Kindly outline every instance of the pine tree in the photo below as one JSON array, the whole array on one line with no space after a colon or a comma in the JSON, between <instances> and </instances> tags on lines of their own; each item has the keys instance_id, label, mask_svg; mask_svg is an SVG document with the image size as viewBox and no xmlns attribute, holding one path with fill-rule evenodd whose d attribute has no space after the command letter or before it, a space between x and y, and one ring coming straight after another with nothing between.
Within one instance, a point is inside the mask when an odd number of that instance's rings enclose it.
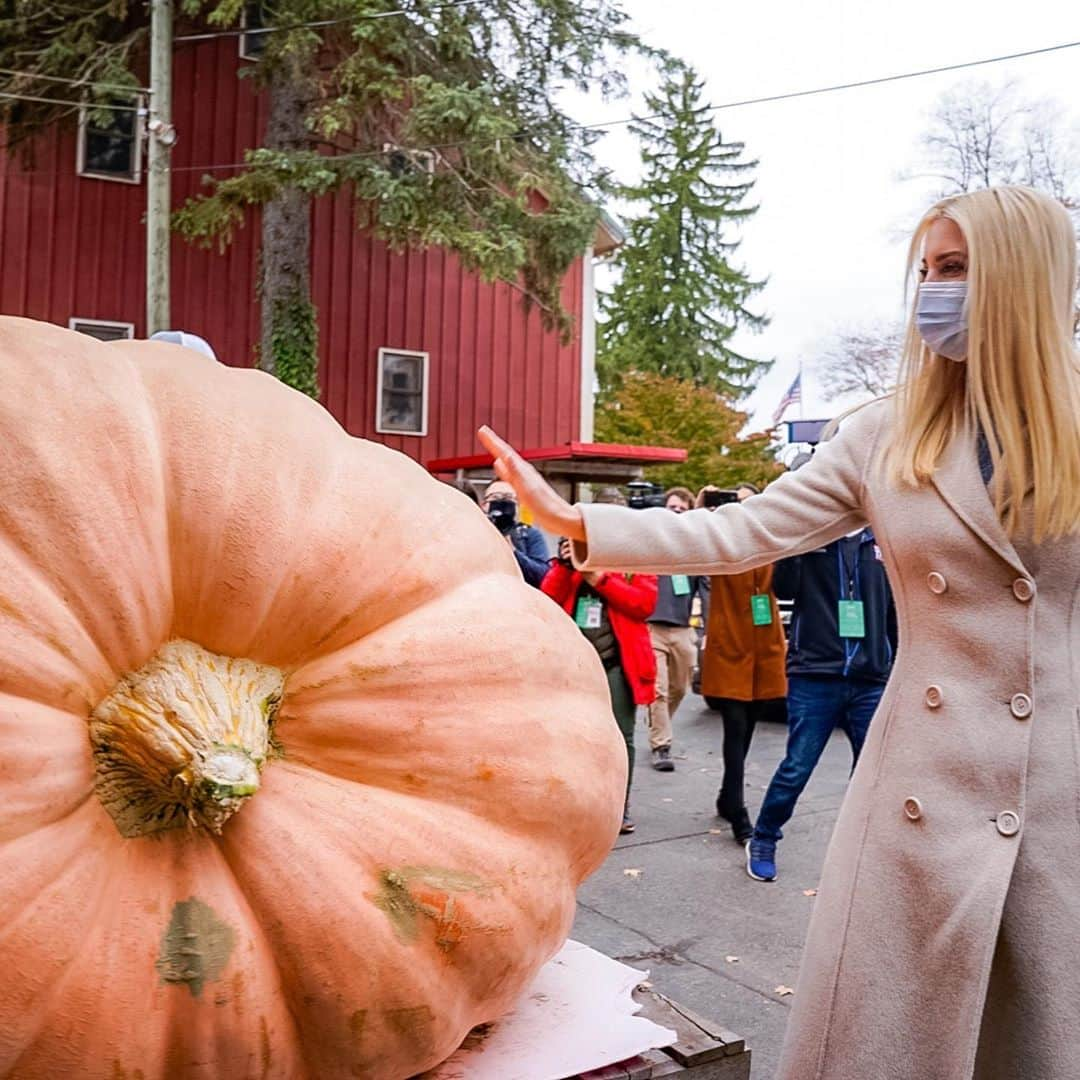
<instances>
[{"instance_id":1,"label":"pine tree","mask_svg":"<svg viewBox=\"0 0 1080 1080\"><path fill-rule=\"evenodd\" d=\"M560 302L562 277L593 237L599 210L591 197L605 177L589 149L597 134L578 127L553 101L565 85L617 94L626 85L618 59L629 52L650 53L629 30L618 0L353 0L175 0L179 34L206 29L233 32L255 14L267 28L258 65L246 69L267 99L268 124L263 144L247 151L245 167L232 175L206 178L206 192L176 212L174 226L191 241L207 245L227 244L255 206L263 209L259 291L264 317L258 365L313 393L318 329L309 286L310 201L343 187L355 194L359 224L397 248L438 246L455 251L466 266L488 278L520 282L551 324L569 330ZM33 150L33 135L53 123L73 124L83 103L108 120L110 103L146 81L148 24L146 4L132 0L0 0L0 122L6 147Z\"/></svg>"},{"instance_id":2,"label":"pine tree","mask_svg":"<svg viewBox=\"0 0 1080 1080\"><path fill-rule=\"evenodd\" d=\"M644 208L628 222L629 239L617 261L622 274L614 288L601 298L601 321L598 328L598 376L605 395L617 388L624 373L649 371L689 380L736 400L745 395L772 363L743 356L729 346L737 328L761 329L768 321L745 306L763 286L731 261L741 241L732 238L733 229L759 209L743 203L755 183L749 176L758 162L741 160L745 145L724 142L702 97L703 84L692 69L677 64L669 68L660 93L645 98L650 116L636 120L632 129L641 141L644 176L639 185L622 187L619 194Z\"/></svg>"}]
</instances>

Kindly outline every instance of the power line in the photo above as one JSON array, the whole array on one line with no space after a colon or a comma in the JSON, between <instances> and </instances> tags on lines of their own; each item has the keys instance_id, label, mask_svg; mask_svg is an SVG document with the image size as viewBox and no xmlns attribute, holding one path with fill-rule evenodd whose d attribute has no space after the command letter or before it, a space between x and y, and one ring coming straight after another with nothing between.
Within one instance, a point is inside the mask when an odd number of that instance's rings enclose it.
<instances>
[{"instance_id":1,"label":"power line","mask_svg":"<svg viewBox=\"0 0 1080 1080\"><path fill-rule=\"evenodd\" d=\"M149 93L148 88L134 86L105 83L87 79L74 79L14 69L0 68L0 75L8 75L43 81L111 90L119 92L134 93Z\"/></svg>"},{"instance_id":2,"label":"power line","mask_svg":"<svg viewBox=\"0 0 1080 1080\"><path fill-rule=\"evenodd\" d=\"M862 88L993 64L1080 47L1080 40L1051 46L947 65L803 90L743 99L707 106L702 112L716 112L733 108L802 98L846 90ZM571 130L598 131L642 121L661 119L662 113L649 116L630 116L615 120L588 124L571 122L567 125ZM171 172L203 171L208 172L252 167L250 161L173 167ZM459 141L422 147L400 147L406 153L422 153L468 148L477 144ZM78 106L82 103L11 93L0 92L0 98ZM382 155L382 151L372 149L335 155L330 161L353 160ZM138 107L101 103L91 107L126 111L139 111ZM447 6L459 6L463 3L476 3L480 0L460 0ZM527 135L538 129L521 129L516 136ZM403 12L387 12L375 17L386 17ZM225 33L240 33L244 31L230 31Z\"/></svg>"},{"instance_id":3,"label":"power line","mask_svg":"<svg viewBox=\"0 0 1080 1080\"><path fill-rule=\"evenodd\" d=\"M701 111L708 113L757 104L771 103L884 84L1004 62L1080 47L1080 40L1040 48L976 60L803 90L743 99L708 106ZM662 119L662 113L649 116L630 116L615 120L588 124L571 122L567 125L570 130L599 131L640 121ZM419 147L400 147L406 153L425 153L468 148L477 144L460 141ZM335 160L349 160L381 155L381 151L367 150L336 155ZM202 166L207 171L249 167L247 162ZM539 130L526 128L514 134L517 136L529 135ZM183 170L195 170L199 166L183 167Z\"/></svg>"},{"instance_id":4,"label":"power line","mask_svg":"<svg viewBox=\"0 0 1080 1080\"><path fill-rule=\"evenodd\" d=\"M1080 41L1073 41L1052 46L948 65L805 90L734 101L705 107L702 112L714 112L726 109L800 98L845 90L878 85L1008 61L1079 47ZM579 126L593 130L624 125L639 120L648 121L662 118L662 114L649 115Z\"/></svg>"},{"instance_id":5,"label":"power line","mask_svg":"<svg viewBox=\"0 0 1080 1080\"><path fill-rule=\"evenodd\" d=\"M104 102L95 102L75 101L68 99L60 99L10 92L0 91L0 99L23 101L46 104L66 106L73 108L85 108L91 110L107 110L138 113L144 111L144 107L137 105L130 106Z\"/></svg>"},{"instance_id":6,"label":"power line","mask_svg":"<svg viewBox=\"0 0 1080 1080\"><path fill-rule=\"evenodd\" d=\"M427 14L416 9L402 9L343 17L335 19L296 23L273 27L236 28L202 33L174 36L174 42L187 42L211 40L226 37L232 37L290 31L301 29L313 29L322 28L360 21L372 21L401 16ZM437 5L430 9L431 15L444 10L468 6L481 2L481 0L448 0L448 2Z\"/></svg>"}]
</instances>

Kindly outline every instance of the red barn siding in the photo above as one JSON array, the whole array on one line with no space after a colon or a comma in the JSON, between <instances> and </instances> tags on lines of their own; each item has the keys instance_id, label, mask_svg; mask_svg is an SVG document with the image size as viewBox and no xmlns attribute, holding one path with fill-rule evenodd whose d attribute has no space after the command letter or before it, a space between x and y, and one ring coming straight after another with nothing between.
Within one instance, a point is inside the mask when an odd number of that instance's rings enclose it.
<instances>
[{"instance_id":1,"label":"red barn siding","mask_svg":"<svg viewBox=\"0 0 1080 1080\"><path fill-rule=\"evenodd\" d=\"M473 453L477 425L490 423L524 446L561 444L579 438L582 268L580 259L566 276L561 298L576 327L568 344L543 326L539 309L526 306L521 291L505 283L486 283L464 270L456 256L441 250L391 252L385 244L357 230L351 197L342 193L317 200L312 209L312 293L319 312L321 385L324 404L351 433L381 441L421 461ZM70 129L50 132L37 141L33 164L0 159L0 311L64 324L72 317L134 323L136 336L145 336L145 180L137 186L75 175L76 138ZM177 47L174 64L174 118L179 138L173 153L173 206L199 193L205 173L227 178L262 131L264 111L252 80L239 78L235 39ZM206 336L225 363L252 365L261 329L256 291L260 218L252 212L224 253L195 248L176 238L172 251L172 323ZM425 438L376 434L377 351L383 347L422 351L430 354L428 434Z\"/></svg>"}]
</instances>

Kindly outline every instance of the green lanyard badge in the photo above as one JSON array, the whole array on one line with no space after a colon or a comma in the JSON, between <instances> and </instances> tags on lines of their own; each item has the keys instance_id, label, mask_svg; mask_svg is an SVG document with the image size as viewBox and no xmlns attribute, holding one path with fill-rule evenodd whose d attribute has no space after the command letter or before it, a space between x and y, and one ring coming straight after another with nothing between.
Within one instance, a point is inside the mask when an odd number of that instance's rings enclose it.
<instances>
[{"instance_id":1,"label":"green lanyard badge","mask_svg":"<svg viewBox=\"0 0 1080 1080\"><path fill-rule=\"evenodd\" d=\"M764 626L771 625L773 621L773 614L770 594L754 594L751 598L751 613L754 626Z\"/></svg>"},{"instance_id":2,"label":"green lanyard badge","mask_svg":"<svg viewBox=\"0 0 1080 1080\"><path fill-rule=\"evenodd\" d=\"M680 574L671 576L671 585L674 596L683 596L688 595L691 591L690 579L687 575Z\"/></svg>"},{"instance_id":3,"label":"green lanyard badge","mask_svg":"<svg viewBox=\"0 0 1080 1080\"><path fill-rule=\"evenodd\" d=\"M862 601L856 600L840 600L838 607L838 619L839 635L843 638L854 638L861 639L865 637L865 626L864 605Z\"/></svg>"},{"instance_id":4,"label":"green lanyard badge","mask_svg":"<svg viewBox=\"0 0 1080 1080\"><path fill-rule=\"evenodd\" d=\"M575 614L575 624L582 629L599 629L602 623L602 604L600 600L594 597L582 596L578 598Z\"/></svg>"}]
</instances>

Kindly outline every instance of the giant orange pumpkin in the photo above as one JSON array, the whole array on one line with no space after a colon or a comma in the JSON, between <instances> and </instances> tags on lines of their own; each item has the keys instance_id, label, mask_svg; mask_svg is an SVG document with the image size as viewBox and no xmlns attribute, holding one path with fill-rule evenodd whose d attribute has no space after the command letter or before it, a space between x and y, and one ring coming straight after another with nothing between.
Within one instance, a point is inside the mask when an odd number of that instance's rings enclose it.
<instances>
[{"instance_id":1,"label":"giant orange pumpkin","mask_svg":"<svg viewBox=\"0 0 1080 1080\"><path fill-rule=\"evenodd\" d=\"M228 369L176 345L106 345L46 324L0 318L0 999L0 1075L21 1078L321 1078L410 1076L449 1055L471 1026L506 1011L569 932L576 885L605 857L618 827L626 763L597 658L561 610L522 581L507 544L465 499L402 455L346 435L321 407L261 373Z\"/></svg>"}]
</instances>

